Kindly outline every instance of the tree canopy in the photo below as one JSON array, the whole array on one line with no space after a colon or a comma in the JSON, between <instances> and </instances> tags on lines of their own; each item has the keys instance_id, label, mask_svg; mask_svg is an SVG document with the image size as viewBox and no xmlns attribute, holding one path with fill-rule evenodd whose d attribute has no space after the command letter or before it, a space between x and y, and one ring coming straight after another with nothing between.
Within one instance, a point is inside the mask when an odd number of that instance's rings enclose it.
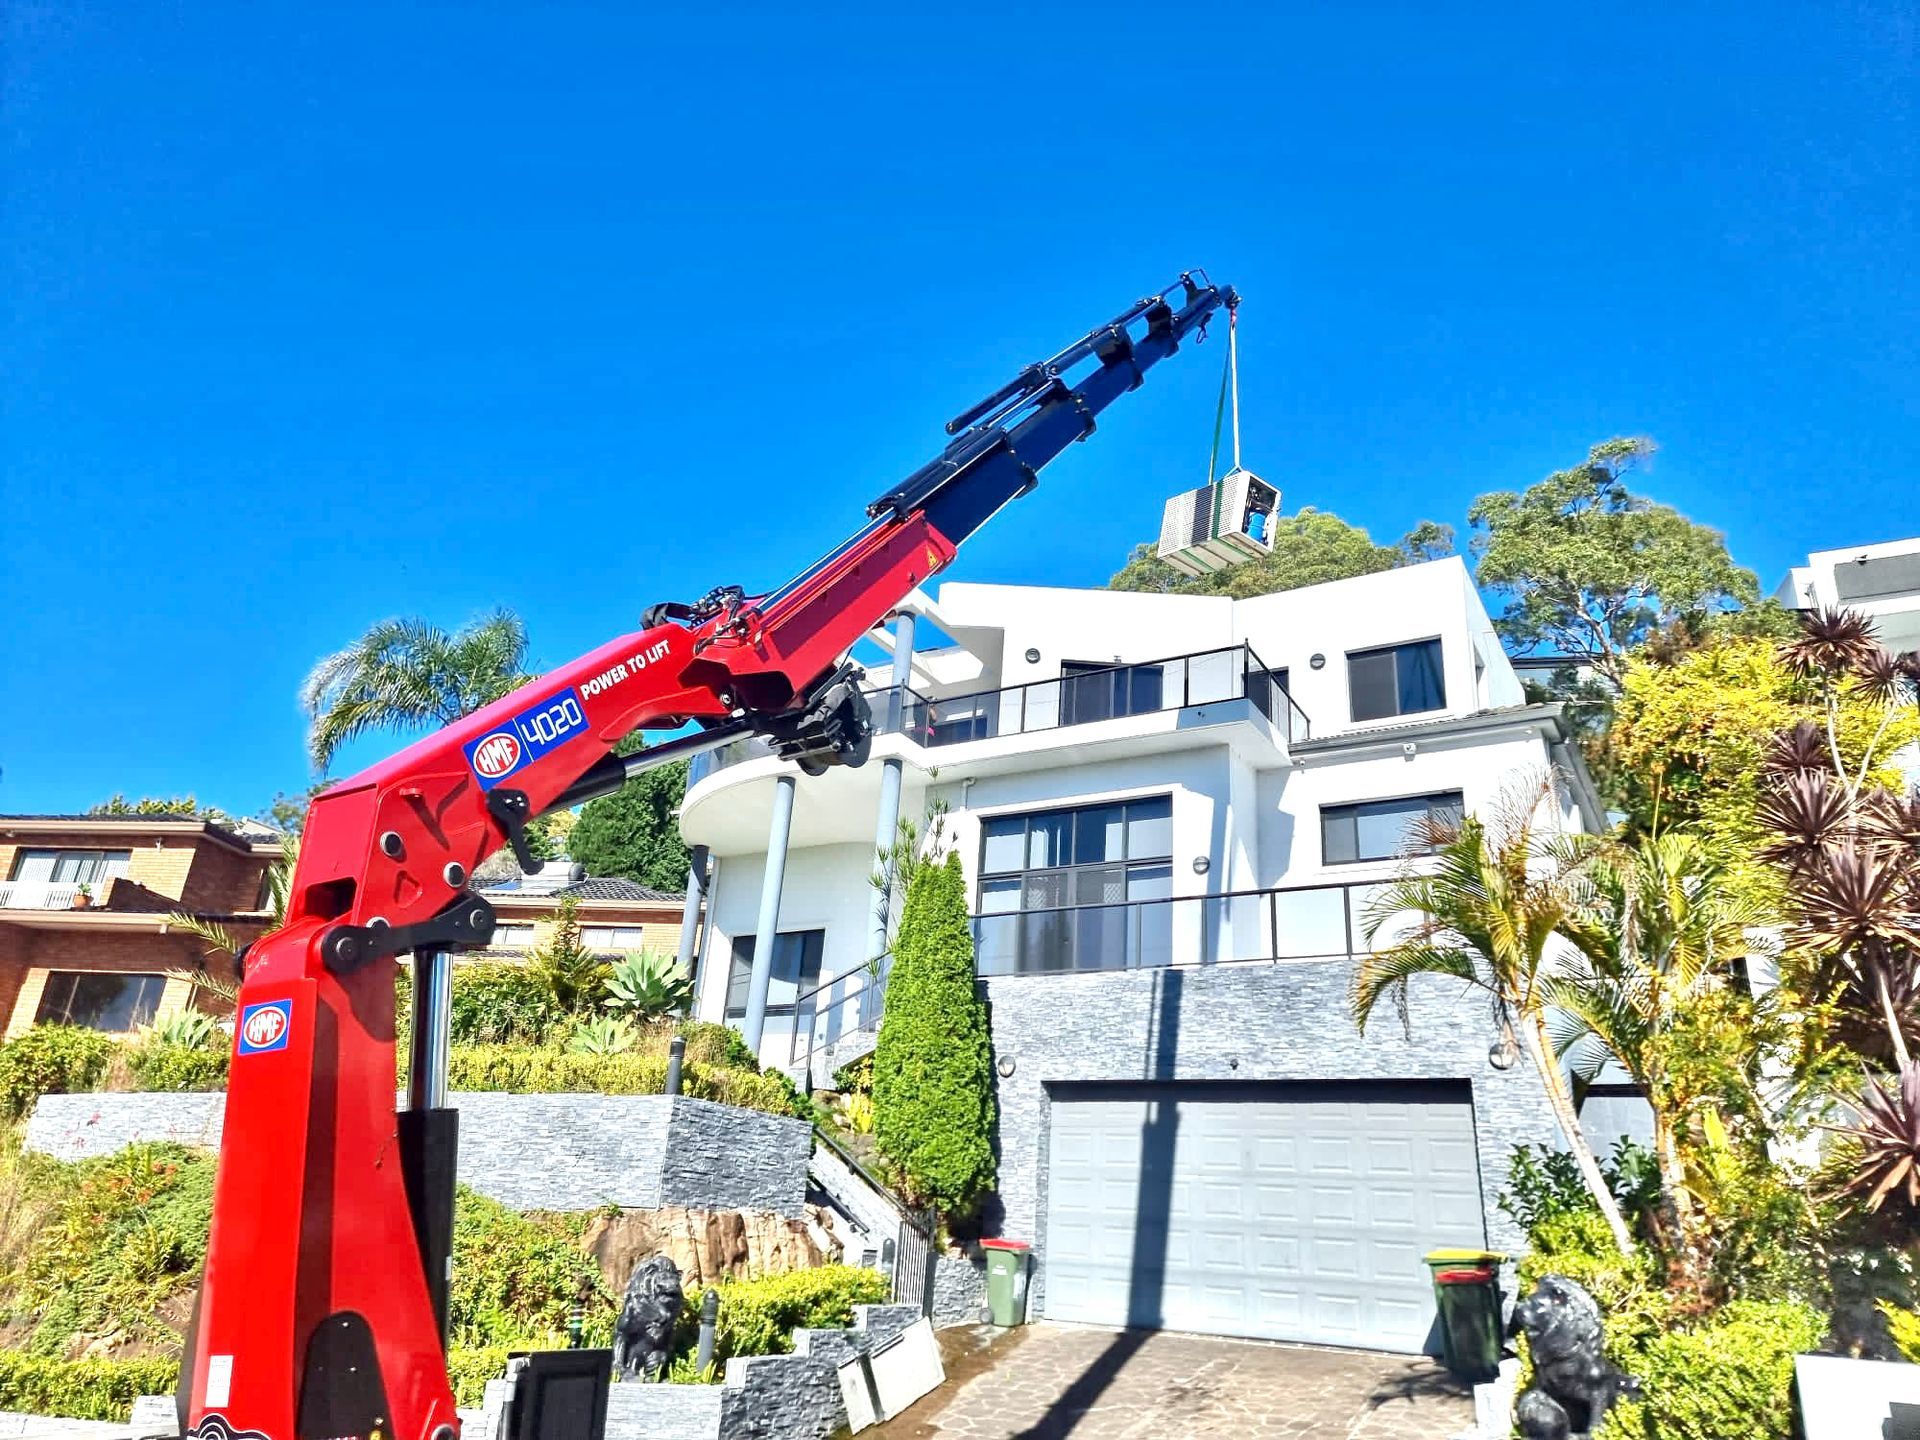
<instances>
[{"instance_id":1,"label":"tree canopy","mask_svg":"<svg viewBox=\"0 0 1920 1440\"><path fill-rule=\"evenodd\" d=\"M89 815L179 815L201 818L218 823L230 818L225 812L215 807L202 804L191 794L174 797L145 796L131 799L117 792L107 800L89 807Z\"/></svg>"},{"instance_id":2,"label":"tree canopy","mask_svg":"<svg viewBox=\"0 0 1920 1440\"><path fill-rule=\"evenodd\" d=\"M380 621L347 648L322 658L301 686L301 703L311 720L308 746L315 769L324 771L341 745L358 736L376 730L416 730L446 725L506 695L533 677L524 671L528 639L523 620L502 608L450 634L418 618Z\"/></svg>"},{"instance_id":3,"label":"tree canopy","mask_svg":"<svg viewBox=\"0 0 1920 1440\"><path fill-rule=\"evenodd\" d=\"M1550 475L1521 492L1496 492L1479 497L1469 510L1479 585L1500 592L1508 604L1495 624L1509 648L1520 654L1543 649L1586 660L1611 683L1622 680L1626 654L1682 617L1705 615L1756 599L1756 576L1730 559L1722 533L1692 521L1673 508L1631 493L1621 477L1650 459L1656 446L1649 438L1614 438L1593 447L1584 463Z\"/></svg>"},{"instance_id":4,"label":"tree canopy","mask_svg":"<svg viewBox=\"0 0 1920 1440\"><path fill-rule=\"evenodd\" d=\"M685 761L645 771L615 792L592 801L584 807L570 832L561 838L569 855L595 876L621 876L662 890L681 891L687 883L690 854L678 830L677 812L686 792L689 768Z\"/></svg>"},{"instance_id":5,"label":"tree canopy","mask_svg":"<svg viewBox=\"0 0 1920 1440\"><path fill-rule=\"evenodd\" d=\"M1375 544L1368 532L1329 512L1304 507L1296 513L1275 518L1272 551L1266 556L1202 577L1187 577L1159 559L1155 543L1138 545L1123 568L1108 583L1112 590L1250 597L1377 572L1453 554L1453 531L1448 525L1424 520L1395 545Z\"/></svg>"}]
</instances>

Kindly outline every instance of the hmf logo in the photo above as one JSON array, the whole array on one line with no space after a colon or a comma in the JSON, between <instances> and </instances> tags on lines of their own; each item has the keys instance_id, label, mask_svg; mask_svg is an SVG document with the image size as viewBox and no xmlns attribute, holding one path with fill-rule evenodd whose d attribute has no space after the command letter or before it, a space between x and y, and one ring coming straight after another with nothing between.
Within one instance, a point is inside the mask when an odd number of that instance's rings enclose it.
<instances>
[{"instance_id":1,"label":"hmf logo","mask_svg":"<svg viewBox=\"0 0 1920 1440\"><path fill-rule=\"evenodd\" d=\"M292 1002L286 999L247 1005L241 1015L238 1050L242 1055L272 1052L285 1049L291 1025Z\"/></svg>"},{"instance_id":2,"label":"hmf logo","mask_svg":"<svg viewBox=\"0 0 1920 1440\"><path fill-rule=\"evenodd\" d=\"M505 731L498 731L487 736L478 743L473 752L472 763L477 773L484 778L497 779L509 774L518 766L522 752L521 744L514 735Z\"/></svg>"}]
</instances>

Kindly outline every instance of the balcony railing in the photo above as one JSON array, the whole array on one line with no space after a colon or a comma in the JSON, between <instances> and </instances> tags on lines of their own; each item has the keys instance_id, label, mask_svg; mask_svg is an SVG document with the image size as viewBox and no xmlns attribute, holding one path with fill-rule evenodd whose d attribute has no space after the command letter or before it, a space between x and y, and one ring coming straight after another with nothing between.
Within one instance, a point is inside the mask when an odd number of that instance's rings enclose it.
<instances>
[{"instance_id":1,"label":"balcony railing","mask_svg":"<svg viewBox=\"0 0 1920 1440\"><path fill-rule=\"evenodd\" d=\"M1334 884L978 914L972 918L977 974L986 977L1160 968L1179 964L1346 959L1393 943L1411 917L1391 917L1371 942L1367 935L1369 908L1381 885Z\"/></svg>"},{"instance_id":2,"label":"balcony railing","mask_svg":"<svg viewBox=\"0 0 1920 1440\"><path fill-rule=\"evenodd\" d=\"M1046 680L952 696L932 697L902 686L896 721L890 687L867 692L880 733L901 733L927 749L1050 730L1246 698L1289 743L1310 737L1308 717L1292 700L1280 678L1245 644L1161 659L1117 664ZM694 782L727 766L773 753L764 740L747 739L694 759L691 777Z\"/></svg>"},{"instance_id":3,"label":"balcony railing","mask_svg":"<svg viewBox=\"0 0 1920 1440\"><path fill-rule=\"evenodd\" d=\"M14 880L0 882L0 909L63 910L75 908L75 901L83 882L58 882L46 880ZM109 877L85 883L91 895L93 905L102 905L112 882Z\"/></svg>"}]
</instances>

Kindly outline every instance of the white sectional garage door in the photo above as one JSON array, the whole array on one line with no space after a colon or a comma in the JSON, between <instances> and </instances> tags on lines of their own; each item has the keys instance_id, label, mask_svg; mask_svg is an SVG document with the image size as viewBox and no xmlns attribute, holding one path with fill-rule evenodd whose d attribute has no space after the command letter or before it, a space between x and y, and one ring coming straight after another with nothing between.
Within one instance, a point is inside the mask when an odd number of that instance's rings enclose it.
<instances>
[{"instance_id":1,"label":"white sectional garage door","mask_svg":"<svg viewBox=\"0 0 1920 1440\"><path fill-rule=\"evenodd\" d=\"M1048 1318L1407 1351L1421 1350L1433 1319L1430 1278L1420 1257L1433 1247L1484 1245L1484 1226L1471 1106L1466 1086L1304 1084L1234 1087L1190 1084L1056 1088L1052 1105L1044 1264L1044 1309Z\"/></svg>"}]
</instances>

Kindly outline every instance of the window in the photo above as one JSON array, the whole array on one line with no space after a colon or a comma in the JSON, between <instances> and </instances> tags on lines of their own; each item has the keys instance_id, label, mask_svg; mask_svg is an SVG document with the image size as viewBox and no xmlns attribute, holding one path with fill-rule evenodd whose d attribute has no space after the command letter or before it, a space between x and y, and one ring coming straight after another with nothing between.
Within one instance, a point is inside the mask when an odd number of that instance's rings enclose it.
<instances>
[{"instance_id":1,"label":"window","mask_svg":"<svg viewBox=\"0 0 1920 1440\"><path fill-rule=\"evenodd\" d=\"M112 1032L128 1032L153 1021L166 985L166 976L158 974L54 971L48 974L35 1019L37 1023L56 1023Z\"/></svg>"},{"instance_id":2,"label":"window","mask_svg":"<svg viewBox=\"0 0 1920 1440\"><path fill-rule=\"evenodd\" d=\"M644 927L639 925L619 926L583 926L581 930L582 943L591 950L624 952L638 950L642 947L644 938Z\"/></svg>"},{"instance_id":3,"label":"window","mask_svg":"<svg viewBox=\"0 0 1920 1440\"><path fill-rule=\"evenodd\" d=\"M1462 792L1450 791L1414 797L1321 807L1323 863L1334 864L1399 858L1408 855L1432 853L1426 826L1430 824L1458 825L1464 813Z\"/></svg>"},{"instance_id":4,"label":"window","mask_svg":"<svg viewBox=\"0 0 1920 1440\"><path fill-rule=\"evenodd\" d=\"M824 929L780 933L776 935L766 1014L773 1016L794 1014L798 998L818 986L824 943ZM733 938L726 1013L729 1019L741 1019L746 1013L756 937L745 935Z\"/></svg>"},{"instance_id":5,"label":"window","mask_svg":"<svg viewBox=\"0 0 1920 1440\"><path fill-rule=\"evenodd\" d=\"M1441 642L1436 639L1350 653L1348 659L1352 719L1359 722L1440 709L1446 705Z\"/></svg>"},{"instance_id":6,"label":"window","mask_svg":"<svg viewBox=\"0 0 1920 1440\"><path fill-rule=\"evenodd\" d=\"M980 891L979 958L982 974L1123 968L1162 960L1142 958L1146 950L1163 950L1170 931L1169 906L1130 904L1171 897L1171 797L1161 796L989 819L983 825Z\"/></svg>"},{"instance_id":7,"label":"window","mask_svg":"<svg viewBox=\"0 0 1920 1440\"><path fill-rule=\"evenodd\" d=\"M10 879L66 884L98 885L112 878L126 876L132 853L128 850L53 849L24 849L17 853Z\"/></svg>"},{"instance_id":8,"label":"window","mask_svg":"<svg viewBox=\"0 0 1920 1440\"><path fill-rule=\"evenodd\" d=\"M499 949L526 949L533 945L535 928L532 924L524 923L496 925L490 948Z\"/></svg>"},{"instance_id":9,"label":"window","mask_svg":"<svg viewBox=\"0 0 1920 1440\"><path fill-rule=\"evenodd\" d=\"M1164 674L1161 665L1114 666L1106 663L1062 662L1058 721L1062 726L1089 723L1110 718L1155 712L1163 708Z\"/></svg>"}]
</instances>

